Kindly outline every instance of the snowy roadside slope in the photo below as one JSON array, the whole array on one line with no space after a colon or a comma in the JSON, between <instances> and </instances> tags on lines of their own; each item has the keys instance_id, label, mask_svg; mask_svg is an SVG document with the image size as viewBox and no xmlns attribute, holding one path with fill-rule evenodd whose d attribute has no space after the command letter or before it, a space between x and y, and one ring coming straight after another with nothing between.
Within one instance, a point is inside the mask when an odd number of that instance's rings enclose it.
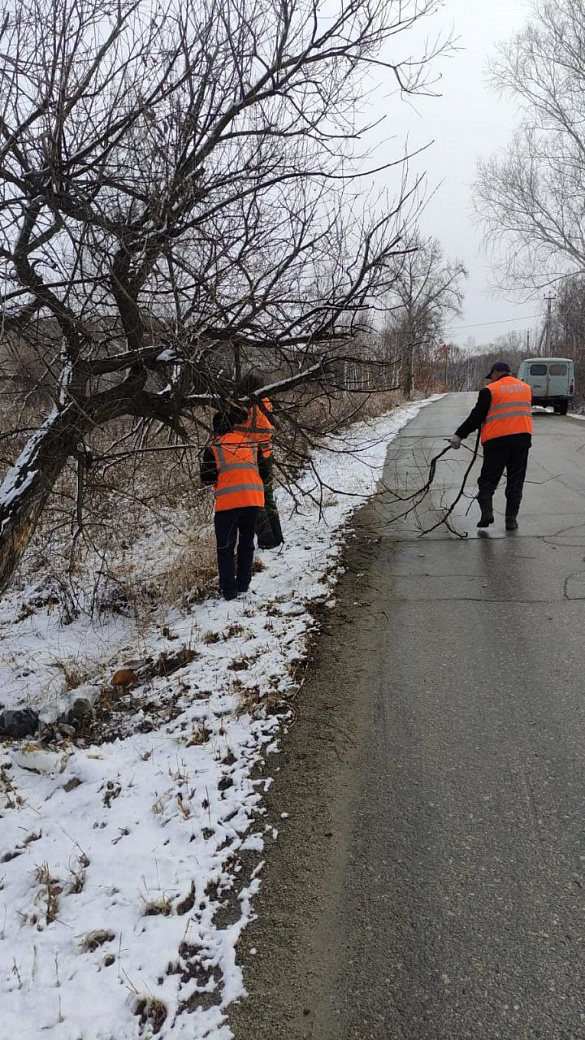
<instances>
[{"instance_id":1,"label":"snowy roadside slope","mask_svg":"<svg viewBox=\"0 0 585 1040\"><path fill-rule=\"evenodd\" d=\"M251 914L250 901L258 886L264 842L277 836L262 820L262 796L282 716L282 694L293 689L295 669L304 657L313 621L309 604L330 597L345 519L376 487L389 441L426 402L421 402L361 425L314 456L315 467L328 490L321 494L311 471L305 474L296 503L283 493L279 501L287 543L279 554L261 553L265 569L254 577L253 593L228 604L215 598L197 606L187 615L170 611L164 627L140 633L141 650L155 655L186 645L194 658L169 676L152 677L131 731L124 739L81 748L68 739L50 748L24 741L17 746L0 745L0 1040L23 1040L45 1035L52 1040L125 1040L156 1035L174 1040L227 1040L231 1035L223 1009L244 990L236 958L237 941ZM25 618L10 626L5 612L0 637L0 699L6 707L19 701L23 680L40 700L44 689L52 703L60 701L53 664L65 647L72 660L103 653L105 663L136 644L129 620L119 620L96 634L87 620L60 629L49 616ZM146 701L173 707L149 719Z\"/></svg>"}]
</instances>

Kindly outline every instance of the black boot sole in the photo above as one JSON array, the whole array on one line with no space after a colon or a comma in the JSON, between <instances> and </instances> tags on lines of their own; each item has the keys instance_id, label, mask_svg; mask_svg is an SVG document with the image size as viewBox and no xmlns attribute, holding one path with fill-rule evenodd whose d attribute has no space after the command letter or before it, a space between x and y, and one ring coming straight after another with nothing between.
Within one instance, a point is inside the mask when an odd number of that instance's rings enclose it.
<instances>
[{"instance_id":1,"label":"black boot sole","mask_svg":"<svg viewBox=\"0 0 585 1040\"><path fill-rule=\"evenodd\" d=\"M477 525L478 528L486 528L494 523L494 519L493 514L491 517L481 518Z\"/></svg>"}]
</instances>

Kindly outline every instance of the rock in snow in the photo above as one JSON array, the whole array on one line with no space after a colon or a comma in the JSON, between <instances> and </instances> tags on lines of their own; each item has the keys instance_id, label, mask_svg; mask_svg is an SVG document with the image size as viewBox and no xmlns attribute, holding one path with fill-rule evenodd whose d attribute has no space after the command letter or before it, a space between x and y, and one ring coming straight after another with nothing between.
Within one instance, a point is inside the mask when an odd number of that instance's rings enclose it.
<instances>
[{"instance_id":1,"label":"rock in snow","mask_svg":"<svg viewBox=\"0 0 585 1040\"><path fill-rule=\"evenodd\" d=\"M34 734L38 728L39 724L39 717L36 712L29 708L11 710L7 709L0 712L0 733L13 738L21 738L25 736Z\"/></svg>"}]
</instances>

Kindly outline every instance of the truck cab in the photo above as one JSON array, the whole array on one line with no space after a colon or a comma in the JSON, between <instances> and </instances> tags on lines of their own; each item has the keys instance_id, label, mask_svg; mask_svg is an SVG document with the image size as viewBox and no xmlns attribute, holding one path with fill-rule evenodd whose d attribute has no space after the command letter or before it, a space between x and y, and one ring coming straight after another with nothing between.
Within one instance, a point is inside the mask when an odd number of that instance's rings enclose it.
<instances>
[{"instance_id":1,"label":"truck cab","mask_svg":"<svg viewBox=\"0 0 585 1040\"><path fill-rule=\"evenodd\" d=\"M562 415L566 415L574 392L574 363L572 359L555 357L551 358L537 357L523 360L518 367L517 378L531 386L533 396L532 401L533 405L548 407L552 406L555 412Z\"/></svg>"}]
</instances>

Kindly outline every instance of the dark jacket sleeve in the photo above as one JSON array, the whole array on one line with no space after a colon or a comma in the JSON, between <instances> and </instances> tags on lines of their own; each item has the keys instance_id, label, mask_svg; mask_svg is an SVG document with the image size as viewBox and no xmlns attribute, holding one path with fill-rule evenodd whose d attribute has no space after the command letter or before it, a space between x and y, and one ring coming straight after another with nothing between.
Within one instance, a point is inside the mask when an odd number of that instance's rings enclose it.
<instances>
[{"instance_id":1,"label":"dark jacket sleeve","mask_svg":"<svg viewBox=\"0 0 585 1040\"><path fill-rule=\"evenodd\" d=\"M474 407L468 417L455 432L457 436L464 440L470 433L480 428L487 416L491 402L491 394L488 388L484 387L479 392L478 399Z\"/></svg>"},{"instance_id":2,"label":"dark jacket sleeve","mask_svg":"<svg viewBox=\"0 0 585 1040\"><path fill-rule=\"evenodd\" d=\"M200 476L201 482L205 485L215 484L218 479L218 473L215 458L211 448L205 447L200 466Z\"/></svg>"}]
</instances>

